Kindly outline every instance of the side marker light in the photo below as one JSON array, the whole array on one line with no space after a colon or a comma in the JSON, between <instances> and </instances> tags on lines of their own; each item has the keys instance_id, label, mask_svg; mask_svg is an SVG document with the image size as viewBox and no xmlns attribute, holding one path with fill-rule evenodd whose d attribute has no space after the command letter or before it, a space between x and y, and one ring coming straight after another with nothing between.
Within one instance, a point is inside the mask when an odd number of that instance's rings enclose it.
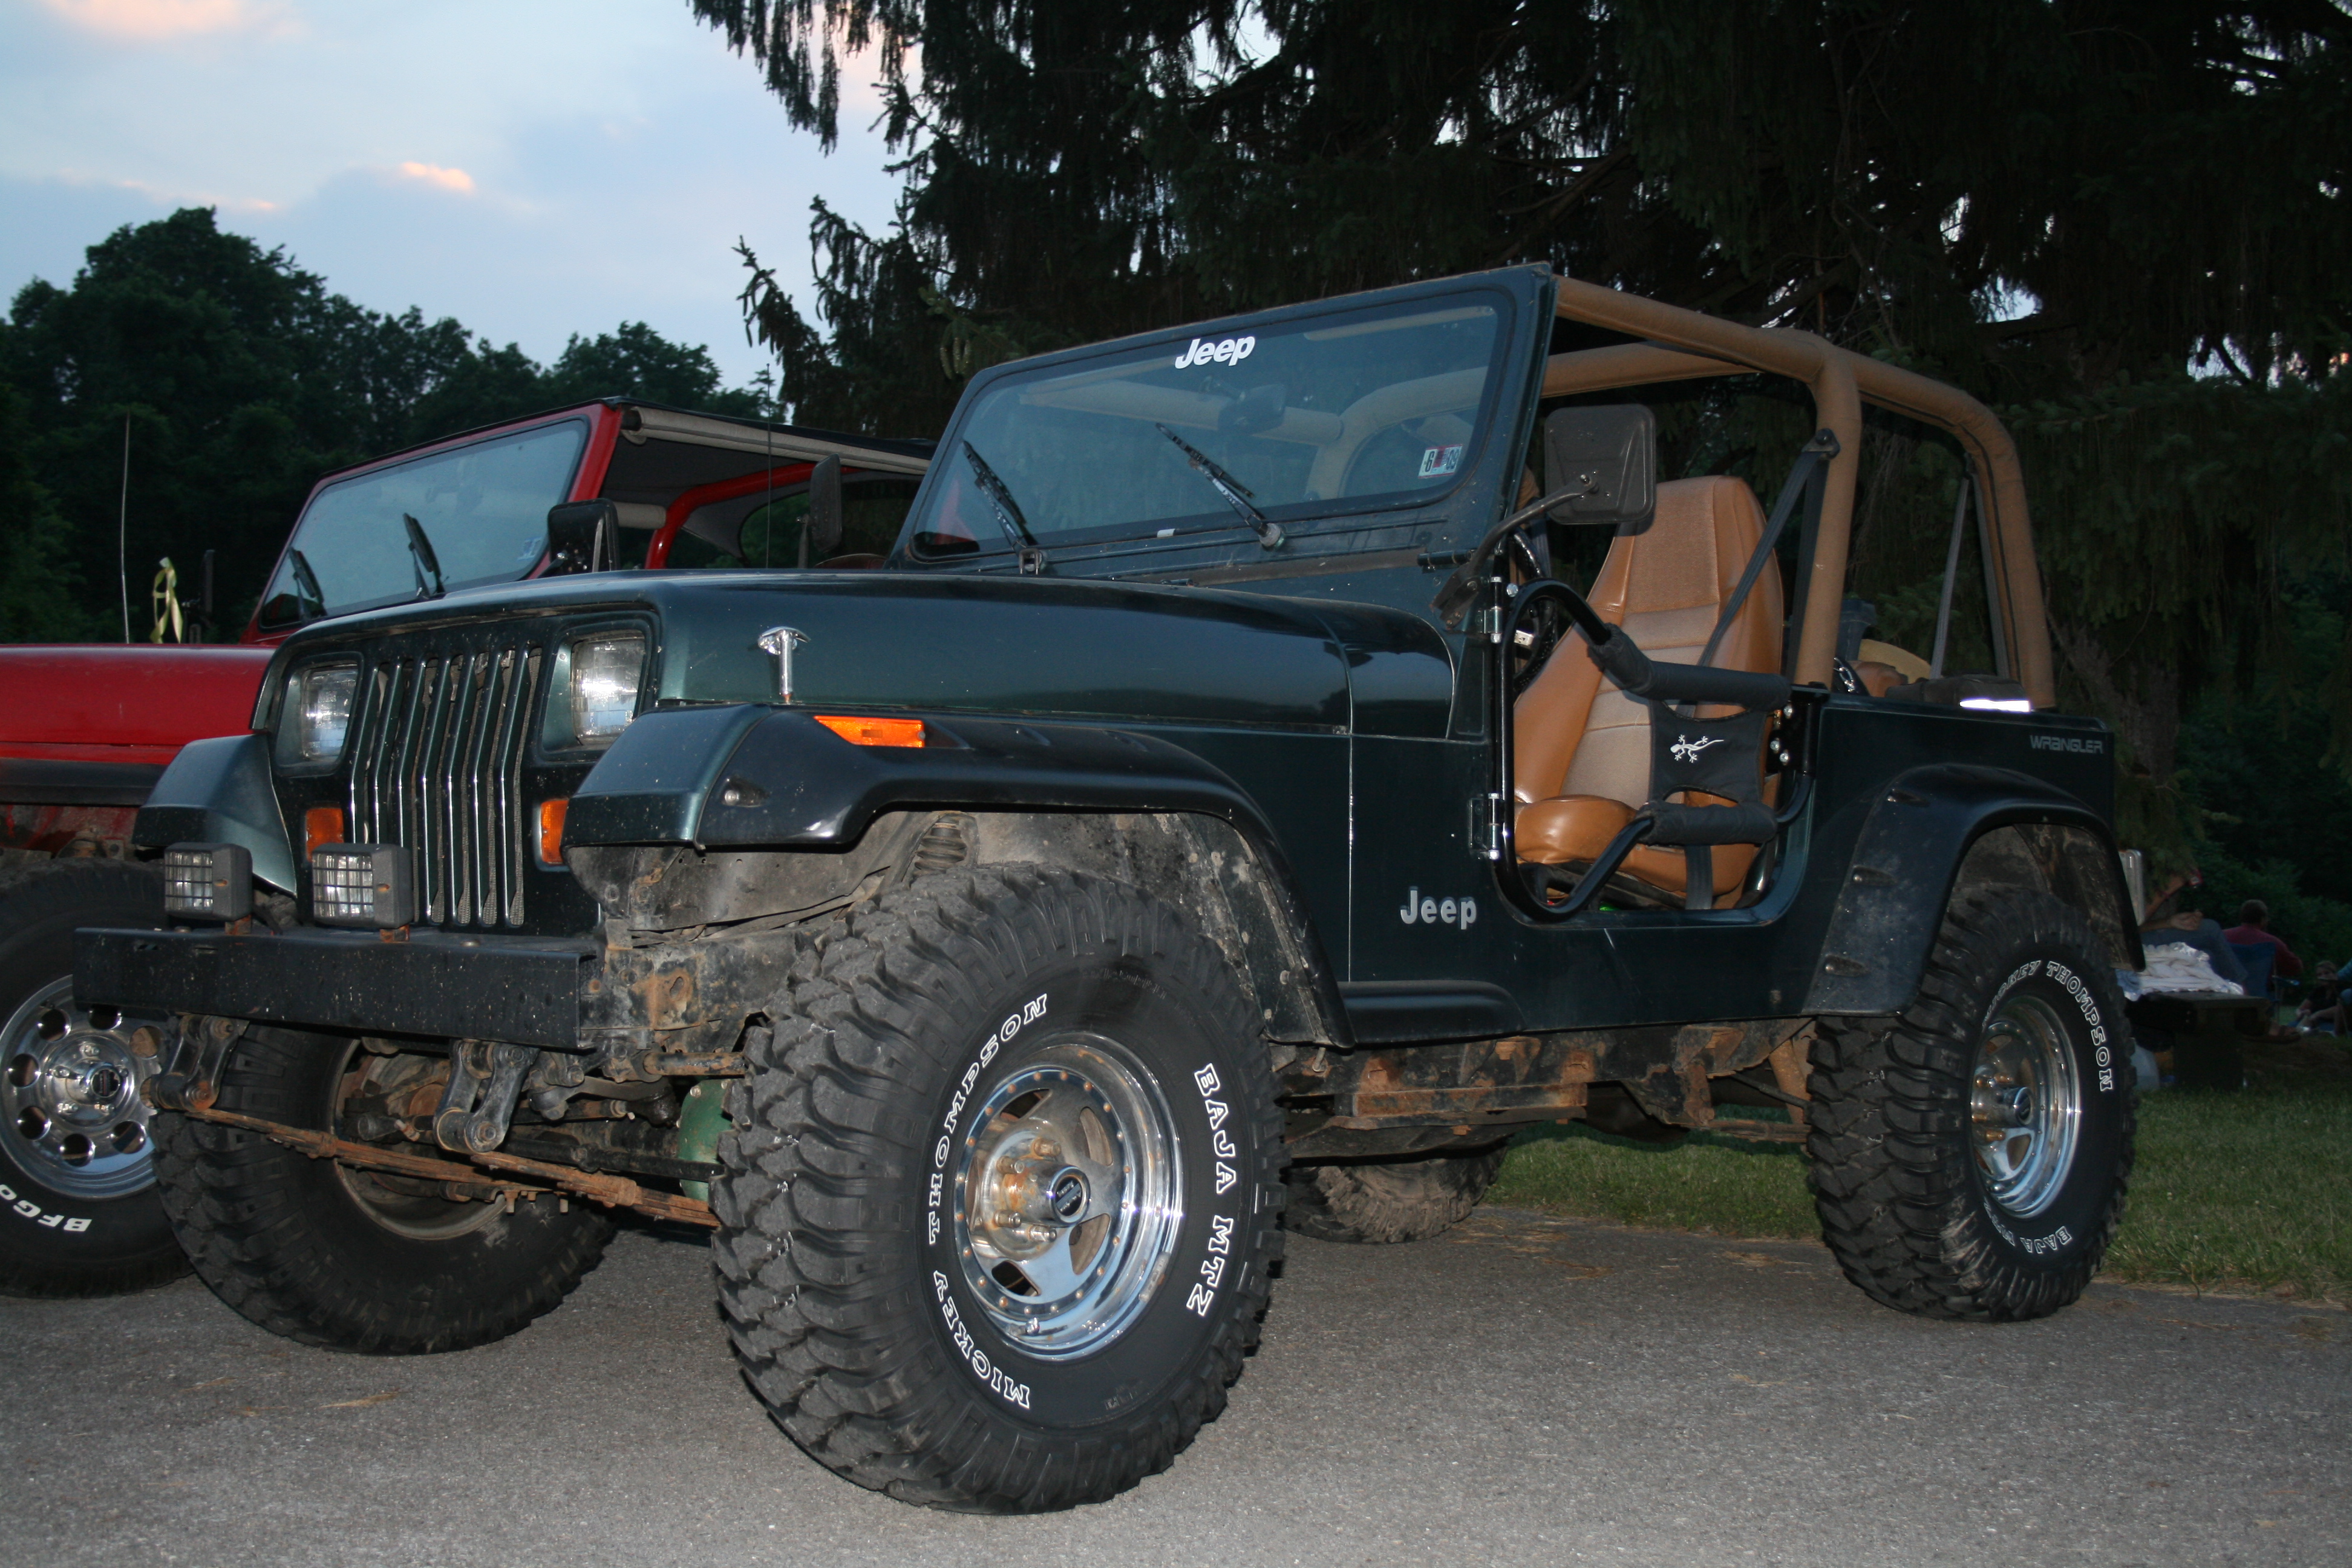
<instances>
[{"instance_id":1,"label":"side marker light","mask_svg":"<svg viewBox=\"0 0 2352 1568\"><path fill-rule=\"evenodd\" d=\"M538 809L539 837L539 858L542 864L551 866L562 865L562 835L568 811L568 796L541 801Z\"/></svg>"},{"instance_id":2,"label":"side marker light","mask_svg":"<svg viewBox=\"0 0 2352 1568\"><path fill-rule=\"evenodd\" d=\"M922 747L927 743L924 722L918 719L906 719L831 715L814 715L815 721L853 744L887 747Z\"/></svg>"},{"instance_id":3,"label":"side marker light","mask_svg":"<svg viewBox=\"0 0 2352 1568\"><path fill-rule=\"evenodd\" d=\"M346 825L343 810L335 806L314 806L306 811L304 816L305 859L315 854L322 845L345 841Z\"/></svg>"}]
</instances>

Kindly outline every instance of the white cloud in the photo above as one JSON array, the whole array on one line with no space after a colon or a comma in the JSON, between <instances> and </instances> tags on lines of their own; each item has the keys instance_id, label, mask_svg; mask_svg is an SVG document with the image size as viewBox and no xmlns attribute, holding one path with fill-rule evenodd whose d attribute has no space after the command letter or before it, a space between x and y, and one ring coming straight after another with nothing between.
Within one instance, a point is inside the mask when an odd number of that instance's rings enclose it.
<instances>
[{"instance_id":1,"label":"white cloud","mask_svg":"<svg viewBox=\"0 0 2352 1568\"><path fill-rule=\"evenodd\" d=\"M277 247L359 303L394 312L414 304L549 360L572 332L593 334L638 319L676 341L706 344L735 384L769 361L744 342L735 296L743 279L731 248L740 234L808 306L807 213L814 195L875 230L887 224L898 192L860 86L880 73L870 55L845 70L842 145L830 159L789 123L751 61L735 56L677 0L337 0L331 5L241 0L219 16L287 22L154 47L119 47L58 0L0 7L0 300L36 275L63 284L110 229L193 204L219 206L222 226Z\"/></svg>"},{"instance_id":2,"label":"white cloud","mask_svg":"<svg viewBox=\"0 0 2352 1568\"><path fill-rule=\"evenodd\" d=\"M420 182L458 194L470 195L477 189L474 179L464 170L413 161L404 161L396 167L401 177Z\"/></svg>"},{"instance_id":3,"label":"white cloud","mask_svg":"<svg viewBox=\"0 0 2352 1568\"><path fill-rule=\"evenodd\" d=\"M282 28L290 26L291 18L281 5L249 5L247 0L39 0L47 10L73 26L114 38L141 42L157 42L187 36L242 31L261 27Z\"/></svg>"}]
</instances>

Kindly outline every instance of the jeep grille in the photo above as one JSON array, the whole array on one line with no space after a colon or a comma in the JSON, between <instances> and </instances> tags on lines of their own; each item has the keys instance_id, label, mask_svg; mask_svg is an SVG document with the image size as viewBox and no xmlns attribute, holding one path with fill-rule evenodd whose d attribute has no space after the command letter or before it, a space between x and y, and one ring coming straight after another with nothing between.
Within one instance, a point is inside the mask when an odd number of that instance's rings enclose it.
<instances>
[{"instance_id":1,"label":"jeep grille","mask_svg":"<svg viewBox=\"0 0 2352 1568\"><path fill-rule=\"evenodd\" d=\"M349 744L351 835L354 842L398 844L415 852L422 918L434 925L520 926L523 921L526 824L520 773L531 704L543 658L539 647L516 645L379 661L372 670Z\"/></svg>"}]
</instances>

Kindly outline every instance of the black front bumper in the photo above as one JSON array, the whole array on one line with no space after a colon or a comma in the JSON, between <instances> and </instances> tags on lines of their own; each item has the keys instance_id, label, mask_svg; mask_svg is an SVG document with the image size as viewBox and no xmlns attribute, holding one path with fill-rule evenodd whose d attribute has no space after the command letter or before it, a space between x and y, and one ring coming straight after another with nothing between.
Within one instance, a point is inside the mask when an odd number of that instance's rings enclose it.
<instances>
[{"instance_id":1,"label":"black front bumper","mask_svg":"<svg viewBox=\"0 0 2352 1568\"><path fill-rule=\"evenodd\" d=\"M599 949L586 939L457 935L419 931L398 942L372 932L299 929L285 932L235 935L217 931L95 929L76 932L74 975L76 999L86 1005L108 1005L393 1034L494 1040L560 1049L579 1049L583 992Z\"/></svg>"}]
</instances>

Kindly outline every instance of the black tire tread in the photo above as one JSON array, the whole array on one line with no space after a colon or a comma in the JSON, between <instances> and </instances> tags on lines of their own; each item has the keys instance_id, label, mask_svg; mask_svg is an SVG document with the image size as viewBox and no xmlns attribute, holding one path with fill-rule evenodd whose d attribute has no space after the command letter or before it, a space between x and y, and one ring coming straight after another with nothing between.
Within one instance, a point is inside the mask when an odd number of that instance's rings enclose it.
<instances>
[{"instance_id":1,"label":"black tire tread","mask_svg":"<svg viewBox=\"0 0 2352 1568\"><path fill-rule=\"evenodd\" d=\"M507 1337L559 1305L598 1262L614 1228L609 1218L573 1202L558 1246L532 1260L520 1281L451 1310L448 1301L395 1300L361 1293L341 1279L331 1253L317 1247L310 1233L318 1220L298 1179L312 1163L308 1158L250 1131L160 1111L153 1120L159 1191L194 1268L217 1297L248 1321L299 1343L375 1354L430 1353L469 1348ZM320 1047L266 1029L250 1029L222 1074L220 1107L298 1126L315 1121L292 1089L294 1052Z\"/></svg>"},{"instance_id":2,"label":"black tire tread","mask_svg":"<svg viewBox=\"0 0 2352 1568\"><path fill-rule=\"evenodd\" d=\"M1202 997L1233 994L1222 955L1183 930L1171 912L1122 884L1041 866L1012 866L933 873L835 920L806 944L794 966L751 1092L736 1091L712 1200L723 1226L713 1247L719 1298L744 1375L778 1426L810 1457L854 1482L908 1502L966 1511L1036 1512L1105 1499L1164 1468L1217 1414L1258 1339L1268 1290L1264 1269L1226 1295L1211 1346L1189 1382L1148 1421L1053 1444L994 1444L940 1379L921 1376L921 1350L931 1332L909 1284L872 1261L915 1222L898 1198L898 1173L923 1160L928 1128L890 1113L891 1085L937 1083L950 1068L941 1031L923 1024L960 1006L971 1016L984 984L1049 955L1020 948L1035 932L1064 952L1103 939L1179 963L1174 981ZM1279 1260L1279 1122L1268 1080L1242 1101L1258 1115L1259 1190L1274 1194L1259 1214L1258 1258ZM1245 1008L1229 1007L1236 1038L1256 1039Z\"/></svg>"},{"instance_id":3,"label":"black tire tread","mask_svg":"<svg viewBox=\"0 0 2352 1568\"><path fill-rule=\"evenodd\" d=\"M2028 1273L2010 1267L1977 1228L1962 1222L1972 1203L1971 1175L1960 1135L1967 1130L1973 1054L1970 1032L2000 978L2001 956L2022 942L2051 942L2072 949L2095 987L2112 999L2097 940L2083 914L2039 890L1999 887L1964 891L1951 900L1916 996L1893 1021L1824 1017L1812 1047L1807 1141L1811 1181L1824 1239L1846 1277L1875 1301L1916 1316L1986 1321L2023 1321L2046 1315L2074 1300L2092 1278L2119 1224L2130 1175L2136 1092L2123 1094L2123 1152L2113 1192L2091 1246L2065 1269ZM2129 1038L2117 1037L2128 1063ZM2117 1005L2108 1014L2121 1026Z\"/></svg>"}]
</instances>

